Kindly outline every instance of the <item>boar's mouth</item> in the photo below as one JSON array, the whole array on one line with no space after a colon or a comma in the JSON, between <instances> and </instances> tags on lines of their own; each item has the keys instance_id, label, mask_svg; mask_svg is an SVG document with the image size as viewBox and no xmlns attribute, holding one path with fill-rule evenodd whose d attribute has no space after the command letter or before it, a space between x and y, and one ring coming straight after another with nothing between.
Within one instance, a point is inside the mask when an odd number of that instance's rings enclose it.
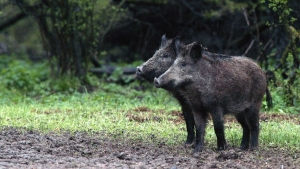
<instances>
[{"instance_id":1,"label":"boar's mouth","mask_svg":"<svg viewBox=\"0 0 300 169\"><path fill-rule=\"evenodd\" d=\"M154 80L154 84L156 88L166 88L164 89L168 88L169 85L167 85L171 82L165 82L161 77L157 78L155 76Z\"/></svg>"},{"instance_id":2,"label":"boar's mouth","mask_svg":"<svg viewBox=\"0 0 300 169\"><path fill-rule=\"evenodd\" d=\"M177 90L178 89L183 89L183 90L188 86L192 84L192 80L188 79L185 80L180 82L176 85Z\"/></svg>"},{"instance_id":3,"label":"boar's mouth","mask_svg":"<svg viewBox=\"0 0 300 169\"><path fill-rule=\"evenodd\" d=\"M155 77L159 77L160 75L164 73L165 72L162 72L158 69L152 69L140 67L137 67L136 72L137 78L142 79L148 80L147 81L152 83Z\"/></svg>"},{"instance_id":4,"label":"boar's mouth","mask_svg":"<svg viewBox=\"0 0 300 169\"><path fill-rule=\"evenodd\" d=\"M146 72L140 71L137 69L136 74L139 79L144 79L148 81L149 82L153 82L153 80L156 76L154 69L153 71L149 71L145 73Z\"/></svg>"}]
</instances>

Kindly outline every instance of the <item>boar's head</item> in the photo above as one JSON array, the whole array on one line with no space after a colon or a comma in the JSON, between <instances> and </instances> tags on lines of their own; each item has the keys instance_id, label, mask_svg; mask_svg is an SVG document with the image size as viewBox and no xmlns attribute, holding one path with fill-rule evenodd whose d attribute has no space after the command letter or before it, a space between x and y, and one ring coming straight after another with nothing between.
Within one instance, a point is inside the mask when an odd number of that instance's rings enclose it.
<instances>
[{"instance_id":1,"label":"boar's head","mask_svg":"<svg viewBox=\"0 0 300 169\"><path fill-rule=\"evenodd\" d=\"M168 40L165 35L164 36L163 34L160 48L156 51L152 57L141 65L137 67L136 73L138 77L141 77L145 79L150 82L154 82L153 81L154 78L159 76L162 74L172 65L178 54L176 50L177 49L183 48L184 46L180 41L178 38L170 39Z\"/></svg>"},{"instance_id":2,"label":"boar's head","mask_svg":"<svg viewBox=\"0 0 300 169\"><path fill-rule=\"evenodd\" d=\"M168 90L173 90L177 89L182 88L187 85L194 82L194 75L200 73L198 61L201 59L202 55L202 51L203 49L201 45L195 42L184 47L186 48L180 48L176 50L180 53L170 68L163 74L159 77L154 79L154 83L156 87L159 87L164 88Z\"/></svg>"}]
</instances>

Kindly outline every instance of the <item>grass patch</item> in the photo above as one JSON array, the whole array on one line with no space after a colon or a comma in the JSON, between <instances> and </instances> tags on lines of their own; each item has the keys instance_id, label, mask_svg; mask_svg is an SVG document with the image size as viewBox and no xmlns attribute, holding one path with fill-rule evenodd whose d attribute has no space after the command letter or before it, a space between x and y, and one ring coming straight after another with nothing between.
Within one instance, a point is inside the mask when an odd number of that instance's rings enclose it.
<instances>
[{"instance_id":1,"label":"grass patch","mask_svg":"<svg viewBox=\"0 0 300 169\"><path fill-rule=\"evenodd\" d=\"M37 100L27 98L19 101L1 105L0 122L1 127L17 127L38 130L45 132L49 132L53 131L58 132L66 130L73 132L77 131L98 132L103 132L109 135L128 137L135 139L142 139L146 136L159 138L170 137L179 137L183 139L185 133L183 131L184 125L179 126L170 119L176 118L171 113L180 109L177 103L171 98L167 92L160 90L159 92L155 90L156 94L151 91L137 91L129 87L110 85L110 88L103 88L96 92L89 94L74 93L70 95L55 94L44 97ZM175 142L175 139L169 142ZM156 97L151 96L156 95Z\"/></svg>"},{"instance_id":2,"label":"grass patch","mask_svg":"<svg viewBox=\"0 0 300 169\"><path fill-rule=\"evenodd\" d=\"M180 108L176 101L164 90L152 88L145 91L141 91L135 90L136 85L126 86L122 86L110 84L92 93L82 93L74 92L71 94L53 94L33 99L25 96L10 103L6 102L0 105L0 127L14 127L23 128L45 132L56 132L69 131L74 132L79 131L83 131L91 133L95 132L99 132L103 133L103 137L112 137L133 140L141 140L153 142L164 142L171 145L181 145L185 140L186 136L186 132L184 120L181 115ZM260 147L277 147L287 149L299 150L300 140L300 129L299 116L291 116L287 114L280 114L268 113L261 116ZM235 122L231 116L228 116L225 124L226 128L226 137L229 144L238 147L240 143L242 134L242 130L239 124ZM215 148L216 144L216 138L211 121L209 121L206 132L205 141L209 147Z\"/></svg>"}]
</instances>

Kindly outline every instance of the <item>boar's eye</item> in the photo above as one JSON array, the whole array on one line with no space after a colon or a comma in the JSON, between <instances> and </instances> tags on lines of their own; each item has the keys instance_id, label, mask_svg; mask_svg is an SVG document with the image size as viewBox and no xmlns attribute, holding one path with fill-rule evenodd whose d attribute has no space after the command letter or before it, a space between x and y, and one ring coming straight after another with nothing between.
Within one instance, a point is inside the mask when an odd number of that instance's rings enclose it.
<instances>
[{"instance_id":1,"label":"boar's eye","mask_svg":"<svg viewBox=\"0 0 300 169\"><path fill-rule=\"evenodd\" d=\"M181 65L183 67L187 66L186 65L186 62L182 62Z\"/></svg>"}]
</instances>

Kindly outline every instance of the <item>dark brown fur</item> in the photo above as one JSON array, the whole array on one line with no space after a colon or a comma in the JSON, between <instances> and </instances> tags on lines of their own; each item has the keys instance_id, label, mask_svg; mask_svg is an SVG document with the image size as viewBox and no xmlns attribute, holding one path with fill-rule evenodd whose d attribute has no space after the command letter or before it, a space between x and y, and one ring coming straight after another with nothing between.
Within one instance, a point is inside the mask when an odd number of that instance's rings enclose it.
<instances>
[{"instance_id":1,"label":"dark brown fur","mask_svg":"<svg viewBox=\"0 0 300 169\"><path fill-rule=\"evenodd\" d=\"M214 125L214 129L217 136L217 149L225 149L227 145L225 140L223 118L224 114L233 114L236 118L243 128L243 135L241 145L241 149L256 149L258 146L259 124L259 112L265 92L270 97L264 72L255 62L250 59L245 57L218 55L203 51L199 44L195 43L186 46L179 55L172 66L160 77L155 79L155 85L171 91L178 91L183 97L187 99L192 109L195 120L197 134L195 152L201 151L204 145L204 135L208 114L211 114Z\"/></svg>"}]
</instances>

